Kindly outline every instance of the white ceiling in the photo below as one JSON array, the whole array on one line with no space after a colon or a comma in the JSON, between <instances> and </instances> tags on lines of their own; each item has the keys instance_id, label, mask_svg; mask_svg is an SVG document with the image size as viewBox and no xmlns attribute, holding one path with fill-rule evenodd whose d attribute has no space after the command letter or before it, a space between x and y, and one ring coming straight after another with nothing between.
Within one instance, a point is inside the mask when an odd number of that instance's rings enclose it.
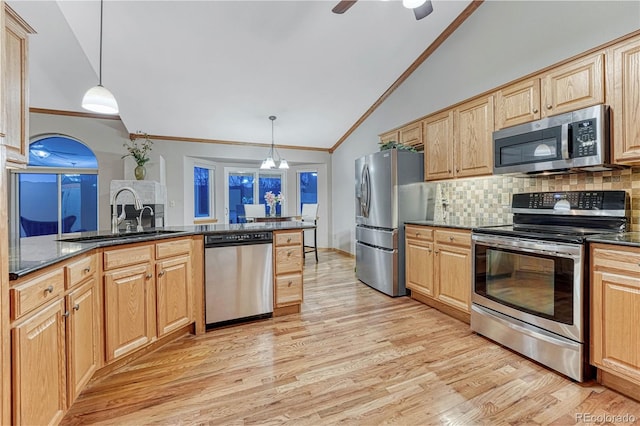
<instances>
[{"instance_id":1,"label":"white ceiling","mask_svg":"<svg viewBox=\"0 0 640 426\"><path fill-rule=\"evenodd\" d=\"M434 13L419 21L398 1L361 0L341 16L330 11L339 0L301 1L203 1L105 0L104 9L103 85L113 92L119 104L121 119L129 132L141 131L154 135L264 143L271 142L271 124L267 116L276 115L275 144L322 148L331 148L367 110L466 7L471 1L433 0ZM30 107L81 112L80 102L85 91L98 83L99 43L99 0L55 1L16 0L7 2L38 32L30 38Z\"/></svg>"}]
</instances>

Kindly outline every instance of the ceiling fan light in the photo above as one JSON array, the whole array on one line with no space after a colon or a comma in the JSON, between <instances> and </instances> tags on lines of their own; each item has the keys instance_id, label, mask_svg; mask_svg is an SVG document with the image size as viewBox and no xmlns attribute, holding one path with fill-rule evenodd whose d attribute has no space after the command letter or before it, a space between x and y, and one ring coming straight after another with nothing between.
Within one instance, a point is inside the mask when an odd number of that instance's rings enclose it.
<instances>
[{"instance_id":1,"label":"ceiling fan light","mask_svg":"<svg viewBox=\"0 0 640 426\"><path fill-rule=\"evenodd\" d=\"M405 8L412 9L419 7L424 4L427 0L402 0L403 5Z\"/></svg>"},{"instance_id":2,"label":"ceiling fan light","mask_svg":"<svg viewBox=\"0 0 640 426\"><path fill-rule=\"evenodd\" d=\"M82 106L83 108L93 112L105 114L117 114L119 110L117 102L113 94L102 85L98 85L89 89L85 94L82 101Z\"/></svg>"},{"instance_id":3,"label":"ceiling fan light","mask_svg":"<svg viewBox=\"0 0 640 426\"><path fill-rule=\"evenodd\" d=\"M288 163L286 159L282 158L281 160L278 168L281 169L289 169L289 167Z\"/></svg>"}]
</instances>

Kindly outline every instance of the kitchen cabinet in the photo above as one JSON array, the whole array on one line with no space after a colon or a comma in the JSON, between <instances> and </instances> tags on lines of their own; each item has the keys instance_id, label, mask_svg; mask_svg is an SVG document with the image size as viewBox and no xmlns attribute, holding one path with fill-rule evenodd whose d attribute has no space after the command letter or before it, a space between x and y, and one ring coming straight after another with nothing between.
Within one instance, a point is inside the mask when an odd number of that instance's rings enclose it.
<instances>
[{"instance_id":1,"label":"kitchen cabinet","mask_svg":"<svg viewBox=\"0 0 640 426\"><path fill-rule=\"evenodd\" d=\"M629 383L636 393L631 395L637 399L640 395L640 330L637 326L640 321L640 248L600 244L591 244L591 331L590 362L598 368L598 378L607 377L620 378ZM606 386L610 385L603 381Z\"/></svg>"},{"instance_id":2,"label":"kitchen cabinet","mask_svg":"<svg viewBox=\"0 0 640 426\"><path fill-rule=\"evenodd\" d=\"M153 270L153 253L154 243L105 250L103 254L104 268L105 350L106 361L110 362L122 356L130 353L150 343L156 334L155 325L155 282Z\"/></svg>"},{"instance_id":3,"label":"kitchen cabinet","mask_svg":"<svg viewBox=\"0 0 640 426\"><path fill-rule=\"evenodd\" d=\"M423 122L424 142L425 180L432 180L449 178L453 176L453 111L450 110L427 117Z\"/></svg>"},{"instance_id":4,"label":"kitchen cabinet","mask_svg":"<svg viewBox=\"0 0 640 426\"><path fill-rule=\"evenodd\" d=\"M385 144L389 142L397 142L400 140L399 137L399 133L398 129L393 131L387 132L383 134L379 135L381 145Z\"/></svg>"},{"instance_id":5,"label":"kitchen cabinet","mask_svg":"<svg viewBox=\"0 0 640 426\"><path fill-rule=\"evenodd\" d=\"M287 231L277 231L273 233L274 243L274 315L296 312L300 312L300 305L303 300L303 280L302 276L303 264L302 230L289 230Z\"/></svg>"},{"instance_id":6,"label":"kitchen cabinet","mask_svg":"<svg viewBox=\"0 0 640 426\"><path fill-rule=\"evenodd\" d=\"M192 271L190 254L191 250L191 240L184 239L168 241L156 244L156 261L157 326L158 338L193 321L192 278L191 271Z\"/></svg>"},{"instance_id":7,"label":"kitchen cabinet","mask_svg":"<svg viewBox=\"0 0 640 426\"><path fill-rule=\"evenodd\" d=\"M444 228L406 225L405 230L406 262L406 285L411 291L411 297L445 312L464 321L469 322L471 290L471 240L469 231Z\"/></svg>"},{"instance_id":8,"label":"kitchen cabinet","mask_svg":"<svg viewBox=\"0 0 640 426\"><path fill-rule=\"evenodd\" d=\"M466 102L451 110L436 114L424 120L425 180L432 180L485 175L491 174L493 170L493 151L492 134L494 127L493 96L485 96Z\"/></svg>"},{"instance_id":9,"label":"kitchen cabinet","mask_svg":"<svg viewBox=\"0 0 640 426\"><path fill-rule=\"evenodd\" d=\"M497 91L495 97L495 130L496 130L540 119L541 115L540 110L540 78L535 78L512 84Z\"/></svg>"},{"instance_id":10,"label":"kitchen cabinet","mask_svg":"<svg viewBox=\"0 0 640 426\"><path fill-rule=\"evenodd\" d=\"M613 90L607 91L611 96L610 102L612 111L613 142L613 162L620 164L640 164L640 127L637 122L640 109L640 60L640 35L614 46L610 51L610 55L612 65L609 69L612 76Z\"/></svg>"},{"instance_id":11,"label":"kitchen cabinet","mask_svg":"<svg viewBox=\"0 0 640 426\"><path fill-rule=\"evenodd\" d=\"M493 150L492 133L494 129L494 103L493 96L486 96L464 103L454 109L454 177L463 177L489 175L493 173Z\"/></svg>"},{"instance_id":12,"label":"kitchen cabinet","mask_svg":"<svg viewBox=\"0 0 640 426\"><path fill-rule=\"evenodd\" d=\"M28 24L5 3L5 21L3 38L4 50L2 81L2 89L4 93L2 100L3 119L2 130L6 147L6 157L7 165L11 167L25 167L28 161L28 140L29 136L28 129L29 106L28 75L28 35L35 32Z\"/></svg>"},{"instance_id":13,"label":"kitchen cabinet","mask_svg":"<svg viewBox=\"0 0 640 426\"><path fill-rule=\"evenodd\" d=\"M59 299L27 318L12 329L12 380L13 402L13 424L22 425L34 425L57 424L63 417L66 407L65 327L64 320L66 313L63 300Z\"/></svg>"},{"instance_id":14,"label":"kitchen cabinet","mask_svg":"<svg viewBox=\"0 0 640 426\"><path fill-rule=\"evenodd\" d=\"M412 147L418 150L423 149L423 139L422 122L418 121L405 126L399 130L399 141L404 145Z\"/></svg>"}]
</instances>

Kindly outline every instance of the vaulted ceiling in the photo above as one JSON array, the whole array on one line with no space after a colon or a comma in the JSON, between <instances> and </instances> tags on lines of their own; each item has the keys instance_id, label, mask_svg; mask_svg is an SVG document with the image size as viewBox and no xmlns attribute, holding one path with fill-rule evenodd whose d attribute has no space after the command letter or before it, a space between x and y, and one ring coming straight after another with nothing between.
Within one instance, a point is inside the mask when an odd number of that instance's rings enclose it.
<instances>
[{"instance_id":1,"label":"vaulted ceiling","mask_svg":"<svg viewBox=\"0 0 640 426\"><path fill-rule=\"evenodd\" d=\"M419 21L398 1L360 0L342 16L330 12L337 1L250 1L106 0L104 5L103 83L115 96L119 104L121 120L130 132L142 131L154 135L260 143L271 143L271 123L267 116L276 115L275 140L278 145L331 148L470 3L470 1L433 0L434 13ZM30 37L30 106L34 108L82 112L81 100L85 91L98 83L100 2L96 0L78 1L9 0L9 4L38 32Z\"/></svg>"}]
</instances>

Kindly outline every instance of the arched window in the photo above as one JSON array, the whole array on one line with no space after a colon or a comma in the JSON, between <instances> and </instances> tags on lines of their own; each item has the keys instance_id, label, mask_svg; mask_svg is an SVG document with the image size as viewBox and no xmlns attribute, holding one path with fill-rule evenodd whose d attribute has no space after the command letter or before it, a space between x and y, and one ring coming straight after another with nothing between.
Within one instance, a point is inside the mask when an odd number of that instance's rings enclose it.
<instances>
[{"instance_id":1,"label":"arched window","mask_svg":"<svg viewBox=\"0 0 640 426\"><path fill-rule=\"evenodd\" d=\"M17 172L14 181L15 192L12 229L15 235L23 237L97 230L98 218L98 161L92 150L79 140L63 135L46 135L33 138L29 148L29 162L27 168Z\"/></svg>"}]
</instances>

